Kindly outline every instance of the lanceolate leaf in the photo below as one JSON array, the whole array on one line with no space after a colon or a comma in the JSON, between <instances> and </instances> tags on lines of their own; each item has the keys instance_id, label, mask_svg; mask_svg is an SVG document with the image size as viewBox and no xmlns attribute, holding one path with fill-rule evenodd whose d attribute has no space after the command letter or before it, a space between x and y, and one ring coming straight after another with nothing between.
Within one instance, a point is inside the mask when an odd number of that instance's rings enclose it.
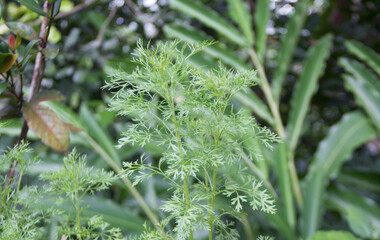
<instances>
[{"instance_id":1,"label":"lanceolate leaf","mask_svg":"<svg viewBox=\"0 0 380 240\"><path fill-rule=\"evenodd\" d=\"M380 92L375 89L372 84L370 84L364 79L359 78L355 79L350 76L344 76L345 84L348 88L354 95L359 104L364 108L372 120L373 124L377 127L378 132L380 132L380 105L379 107L380 99Z\"/></svg>"},{"instance_id":2,"label":"lanceolate leaf","mask_svg":"<svg viewBox=\"0 0 380 240\"><path fill-rule=\"evenodd\" d=\"M364 81L372 85L371 88L372 88L376 91L380 92L380 82L377 76L371 71L362 64L354 60L346 58L340 58L338 62L339 62L340 67L341 66L348 72L356 79L360 79L360 81Z\"/></svg>"},{"instance_id":3,"label":"lanceolate leaf","mask_svg":"<svg viewBox=\"0 0 380 240\"><path fill-rule=\"evenodd\" d=\"M270 5L270 0L258 0L256 4L256 9L254 17L255 21L256 33L256 39L255 43L256 47L256 51L262 63L263 61L264 63L264 55L266 47L266 43L267 37L266 30L270 16L270 10L269 3Z\"/></svg>"},{"instance_id":4,"label":"lanceolate leaf","mask_svg":"<svg viewBox=\"0 0 380 240\"><path fill-rule=\"evenodd\" d=\"M252 19L247 7L245 5L243 0L228 0L229 8L232 19L234 20L242 31L249 45L252 45L254 41L254 35L252 25Z\"/></svg>"},{"instance_id":5,"label":"lanceolate leaf","mask_svg":"<svg viewBox=\"0 0 380 240\"><path fill-rule=\"evenodd\" d=\"M288 134L289 138L289 146L291 151L294 151L298 142L299 137L301 133L303 122L307 112L311 98L317 86L317 81L324 71L326 58L328 57L332 39L332 35L329 34L324 37L314 46L309 50L308 55L301 74L296 86L291 103L291 110L289 114L287 129Z\"/></svg>"},{"instance_id":6,"label":"lanceolate leaf","mask_svg":"<svg viewBox=\"0 0 380 240\"><path fill-rule=\"evenodd\" d=\"M342 216L345 217L350 227L354 233L363 238L368 239L380 239L380 207L373 200L363 196L359 195L355 192L349 190L342 187L333 187L329 192L328 203L329 207L334 209L340 211Z\"/></svg>"},{"instance_id":7,"label":"lanceolate leaf","mask_svg":"<svg viewBox=\"0 0 380 240\"><path fill-rule=\"evenodd\" d=\"M69 143L69 130L62 120L56 115L53 111L46 107L38 104L25 104L23 107L24 116L29 126L35 134L41 138L42 142L49 146L58 151L64 152L68 151Z\"/></svg>"},{"instance_id":8,"label":"lanceolate leaf","mask_svg":"<svg viewBox=\"0 0 380 240\"><path fill-rule=\"evenodd\" d=\"M347 186L355 186L361 189L365 189L379 193L380 193L380 173L373 169L373 171L362 171L350 170L343 171L339 174L338 179L339 182L342 183Z\"/></svg>"},{"instance_id":9,"label":"lanceolate leaf","mask_svg":"<svg viewBox=\"0 0 380 240\"><path fill-rule=\"evenodd\" d=\"M345 44L347 48L350 53L355 55L360 59L365 62L376 72L380 75L380 55L376 53L371 49L359 42L351 40L349 40L345 42Z\"/></svg>"},{"instance_id":10,"label":"lanceolate leaf","mask_svg":"<svg viewBox=\"0 0 380 240\"><path fill-rule=\"evenodd\" d=\"M53 11L53 17L55 17L59 12L62 0L55 0Z\"/></svg>"},{"instance_id":11,"label":"lanceolate leaf","mask_svg":"<svg viewBox=\"0 0 380 240\"><path fill-rule=\"evenodd\" d=\"M165 32L168 36L177 38L192 44L204 41L211 41L213 40L200 31L190 28L183 27L178 25L167 25L163 28ZM247 70L252 69L248 66L235 55L235 53L227 49L225 49L215 45L213 45L204 49L204 53L205 52L211 56L221 60L224 63L234 67L238 70Z\"/></svg>"},{"instance_id":12,"label":"lanceolate leaf","mask_svg":"<svg viewBox=\"0 0 380 240\"><path fill-rule=\"evenodd\" d=\"M222 35L232 41L242 46L247 46L248 44L247 42L240 32L233 26L229 23L216 12L213 10L201 4L196 1L180 0L171 0L170 3L171 7L191 16L195 18L204 24L214 29Z\"/></svg>"},{"instance_id":13,"label":"lanceolate leaf","mask_svg":"<svg viewBox=\"0 0 380 240\"><path fill-rule=\"evenodd\" d=\"M350 112L352 113L345 114L339 122L331 128L328 135L319 145L314 157L306 178L304 188L304 205L301 218L301 232L303 237L311 237L318 228L322 212L322 205L325 191L325 187L329 180L336 177L343 162L348 160L350 156L355 149L375 136L375 131L367 118L361 112Z\"/></svg>"},{"instance_id":14,"label":"lanceolate leaf","mask_svg":"<svg viewBox=\"0 0 380 240\"><path fill-rule=\"evenodd\" d=\"M29 9L39 14L39 15L46 16L47 18L48 14L45 12L44 12L42 8L33 0L18 0L20 3L24 5Z\"/></svg>"},{"instance_id":15,"label":"lanceolate leaf","mask_svg":"<svg viewBox=\"0 0 380 240\"><path fill-rule=\"evenodd\" d=\"M281 38L281 46L279 51L279 55L277 59L277 66L272 82L273 94L275 99L278 100L280 95L281 90L291 59L294 50L296 46L303 26L308 12L308 7L311 1L309 0L304 0L298 2L295 8L295 11L292 16L291 16L286 28L288 32Z\"/></svg>"},{"instance_id":16,"label":"lanceolate leaf","mask_svg":"<svg viewBox=\"0 0 380 240\"><path fill-rule=\"evenodd\" d=\"M281 198L283 207L284 207L283 211L288 225L293 229L296 223L295 220L295 210L294 206L293 197L294 196L292 186L290 173L288 163L288 151L286 142L282 142L277 145L276 150L276 161L274 164L274 168L277 176L279 180L279 187L281 194Z\"/></svg>"}]
</instances>

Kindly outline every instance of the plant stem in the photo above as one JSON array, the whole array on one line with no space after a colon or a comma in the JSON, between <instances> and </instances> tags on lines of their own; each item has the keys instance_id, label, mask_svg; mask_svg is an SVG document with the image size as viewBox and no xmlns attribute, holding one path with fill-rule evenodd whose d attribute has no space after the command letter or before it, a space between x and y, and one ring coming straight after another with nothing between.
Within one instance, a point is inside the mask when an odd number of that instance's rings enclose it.
<instances>
[{"instance_id":1,"label":"plant stem","mask_svg":"<svg viewBox=\"0 0 380 240\"><path fill-rule=\"evenodd\" d=\"M75 205L77 218L76 223L77 231L80 232L81 225L80 220L80 209L78 196L78 192L75 192ZM80 233L79 235L79 239L81 239Z\"/></svg>"},{"instance_id":2,"label":"plant stem","mask_svg":"<svg viewBox=\"0 0 380 240\"><path fill-rule=\"evenodd\" d=\"M175 113L174 104L174 97L172 93L173 84L171 84L171 87L167 89L167 94L166 99L171 110L172 114L172 121L174 125L175 129L175 135L180 156L182 166L183 165L185 165L185 162L182 150L182 143L179 130L179 127ZM186 174L183 180L184 195L185 195L186 210L188 210L190 207L189 191L188 184L188 175ZM190 230L190 240L193 240L193 233L191 227Z\"/></svg>"},{"instance_id":3,"label":"plant stem","mask_svg":"<svg viewBox=\"0 0 380 240\"><path fill-rule=\"evenodd\" d=\"M211 212L209 218L209 240L212 240L213 234L213 226L214 210L216 194L216 185L217 171L217 167L213 167L213 178L212 193L211 208Z\"/></svg>"},{"instance_id":4,"label":"plant stem","mask_svg":"<svg viewBox=\"0 0 380 240\"><path fill-rule=\"evenodd\" d=\"M42 51L42 50L46 48L46 45L49 34L51 24L52 20L52 14L51 7L49 1L45 1L43 8L44 12L49 13L50 12L50 17L45 17L43 18L40 30L40 42L38 48L39 50L36 57L35 62L29 96L28 101L30 101L34 95L39 91L41 82L45 71L46 60ZM16 143L19 144L27 138L27 134L29 129L26 120L24 120L20 134ZM17 161L13 161L7 175L7 185L10 184L15 174L15 169L17 165ZM54 1L53 4L54 7ZM22 93L22 88L21 91Z\"/></svg>"},{"instance_id":5,"label":"plant stem","mask_svg":"<svg viewBox=\"0 0 380 240\"><path fill-rule=\"evenodd\" d=\"M248 50L253 63L257 69L260 77L261 82L260 86L264 94L269 106L274 119L275 128L278 134L283 141L287 140L284 128L279 111L278 106L273 96L272 91L267 78L263 67L259 60L255 50L252 48ZM299 182L298 177L295 166L294 159L287 156L288 160L288 170L290 173L292 181L292 187L294 192L298 207L301 208L303 201Z\"/></svg>"}]
</instances>

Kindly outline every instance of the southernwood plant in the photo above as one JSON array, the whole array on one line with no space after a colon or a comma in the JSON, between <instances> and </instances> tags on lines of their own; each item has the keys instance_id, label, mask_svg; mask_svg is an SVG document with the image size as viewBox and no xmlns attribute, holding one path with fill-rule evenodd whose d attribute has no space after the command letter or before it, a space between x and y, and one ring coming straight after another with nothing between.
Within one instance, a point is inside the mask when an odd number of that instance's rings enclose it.
<instances>
[{"instance_id":1,"label":"southernwood plant","mask_svg":"<svg viewBox=\"0 0 380 240\"><path fill-rule=\"evenodd\" d=\"M160 208L167 215L154 230L145 232L139 239L194 239L200 231L208 231L209 239L238 239L239 235L232 221L242 215L244 206L270 213L275 214L275 203L271 196L253 176L247 173L245 168L240 165L242 158L248 156L259 161L261 157L258 144L271 148L271 143L279 140L269 129L260 127L252 116L243 111L235 111L229 102L236 93L255 85L257 80L255 71L232 72L221 66L217 69L206 72L200 69L195 69L187 63L187 59L209 44L205 43L197 45L181 45L178 41L169 43L160 43L155 47L144 47L140 43L135 54L135 61L138 65L133 73L129 74L121 69L112 76L106 87L114 91L111 103L111 109L132 119L132 123L119 141L119 147L129 144L136 144L142 147L149 142L163 146L166 150L158 162L152 162L144 155L137 162L125 162L121 176L132 178L135 185L148 178L157 175L170 183L170 196ZM247 146L246 139L253 139L257 144ZM228 200L229 204L216 204Z\"/></svg>"}]
</instances>

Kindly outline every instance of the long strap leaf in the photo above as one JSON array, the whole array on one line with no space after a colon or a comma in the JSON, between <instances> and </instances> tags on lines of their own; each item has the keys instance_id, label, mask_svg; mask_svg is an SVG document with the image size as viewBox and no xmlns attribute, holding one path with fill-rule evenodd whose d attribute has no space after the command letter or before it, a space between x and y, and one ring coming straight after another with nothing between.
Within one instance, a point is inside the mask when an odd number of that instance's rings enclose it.
<instances>
[{"instance_id":1,"label":"long strap leaf","mask_svg":"<svg viewBox=\"0 0 380 240\"><path fill-rule=\"evenodd\" d=\"M379 81L370 71L360 64L355 61L342 58L339 62L346 70L353 74L353 77L347 75L343 76L345 83L346 88L351 91L354 95L359 105L360 105L364 108L379 132L380 132L380 105L379 107L380 99L380 85Z\"/></svg>"},{"instance_id":2,"label":"long strap leaf","mask_svg":"<svg viewBox=\"0 0 380 240\"><path fill-rule=\"evenodd\" d=\"M322 213L322 207L325 191L325 185L328 183L329 179L336 178L342 164L349 159L349 157L355 149L364 143L370 140L374 137L376 132L367 118L360 112L352 112L344 115L342 119L337 124L330 128L328 135L319 145L309 169L305 182L304 189L304 206L301 215L301 235L305 238L313 235L318 228Z\"/></svg>"},{"instance_id":3,"label":"long strap leaf","mask_svg":"<svg viewBox=\"0 0 380 240\"><path fill-rule=\"evenodd\" d=\"M264 55L266 47L267 35L266 30L270 16L270 6L269 8L270 1L268 0L258 0L257 2L256 9L254 17L255 21L256 33L256 39L255 43L256 47L256 51L258 55L261 62L263 63L264 61Z\"/></svg>"},{"instance_id":4,"label":"long strap leaf","mask_svg":"<svg viewBox=\"0 0 380 240\"><path fill-rule=\"evenodd\" d=\"M164 32L170 37L174 37L183 41L194 44L199 42L206 41L212 41L212 39L202 32L198 30L189 27L185 27L178 25L166 25L164 28ZM224 48L222 48L216 45L212 45L204 49L205 52L211 56L221 60L224 63L234 67L238 70L247 70L252 69L236 56L234 52Z\"/></svg>"},{"instance_id":5,"label":"long strap leaf","mask_svg":"<svg viewBox=\"0 0 380 240\"><path fill-rule=\"evenodd\" d=\"M349 40L345 42L345 44L347 48L350 53L355 55L360 59L368 64L376 73L380 75L380 55L375 52L361 43L356 41L350 40Z\"/></svg>"},{"instance_id":6,"label":"long strap leaf","mask_svg":"<svg viewBox=\"0 0 380 240\"><path fill-rule=\"evenodd\" d=\"M300 136L303 124L311 99L312 95L314 94L317 87L317 82L320 76L323 74L325 66L325 62L329 54L329 50L331 46L332 40L332 35L328 34L318 41L318 43L309 50L308 55L298 82L297 83L291 102L291 109L288 120L287 131L289 138L289 144L290 150L294 152Z\"/></svg>"},{"instance_id":7,"label":"long strap leaf","mask_svg":"<svg viewBox=\"0 0 380 240\"><path fill-rule=\"evenodd\" d=\"M278 58L277 59L277 66L272 82L272 86L274 98L278 101L283 83L290 64L290 61L297 43L308 12L308 7L311 1L309 0L304 0L298 2L295 8L295 11L291 17L286 27L287 33L282 37L281 42L281 46Z\"/></svg>"},{"instance_id":8,"label":"long strap leaf","mask_svg":"<svg viewBox=\"0 0 380 240\"><path fill-rule=\"evenodd\" d=\"M191 16L198 20L207 26L212 28L225 37L235 43L241 46L246 46L249 44L246 40L238 30L232 25L228 22L215 11L201 4L196 1L180 0L171 0L169 5L173 8Z\"/></svg>"},{"instance_id":9,"label":"long strap leaf","mask_svg":"<svg viewBox=\"0 0 380 240\"><path fill-rule=\"evenodd\" d=\"M240 28L244 35L248 44L248 45L252 45L254 41L254 34L252 26L252 18L249 12L247 7L245 5L243 0L229 0L227 1L229 6L230 14L232 18Z\"/></svg>"}]
</instances>

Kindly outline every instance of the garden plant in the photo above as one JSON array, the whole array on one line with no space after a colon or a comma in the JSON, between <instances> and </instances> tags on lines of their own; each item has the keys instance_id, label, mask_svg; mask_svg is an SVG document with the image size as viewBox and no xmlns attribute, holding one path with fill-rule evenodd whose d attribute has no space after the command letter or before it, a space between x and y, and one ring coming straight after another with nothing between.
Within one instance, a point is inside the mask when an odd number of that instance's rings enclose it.
<instances>
[{"instance_id":1,"label":"garden plant","mask_svg":"<svg viewBox=\"0 0 380 240\"><path fill-rule=\"evenodd\" d=\"M300 239L309 240L332 239L380 239L379 177L380 135L380 54L376 51L378 26L370 14L379 10L375 1L355 2L328 1L214 0L190 1L184 0L152 1L112 0L2 0L0 4L0 182L0 239Z\"/></svg>"}]
</instances>

